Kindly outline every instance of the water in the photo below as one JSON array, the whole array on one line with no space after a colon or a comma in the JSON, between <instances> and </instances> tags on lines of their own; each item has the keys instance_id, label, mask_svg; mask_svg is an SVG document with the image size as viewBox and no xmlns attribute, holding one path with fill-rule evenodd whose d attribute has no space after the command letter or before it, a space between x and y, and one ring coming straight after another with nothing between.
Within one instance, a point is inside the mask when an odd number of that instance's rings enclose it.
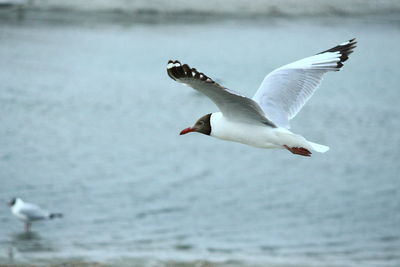
<instances>
[{"instance_id":1,"label":"water","mask_svg":"<svg viewBox=\"0 0 400 267\"><path fill-rule=\"evenodd\" d=\"M62 219L34 224L32 235L23 235L23 226L10 213L6 205L0 205L0 263L54 263L79 261L144 266L158 266L170 262L180 262L195 267L199 260L234 266L400 266L400 208L399 147L400 143L399 60L400 25L397 18L331 19L303 19L239 20L197 23L185 23L61 24L26 22L0 24L0 43L0 201L5 202L15 195L66 216ZM358 37L359 45L341 72L328 74L319 90L292 123L292 130L312 140L332 147L328 153L303 158L282 150L264 150L218 140L198 134L179 136L180 130L193 124L199 117L216 109L208 99L173 81L166 74L166 61L175 58L190 64L226 86L249 96L253 94L266 73L279 66L329 48L352 37Z\"/></svg>"}]
</instances>

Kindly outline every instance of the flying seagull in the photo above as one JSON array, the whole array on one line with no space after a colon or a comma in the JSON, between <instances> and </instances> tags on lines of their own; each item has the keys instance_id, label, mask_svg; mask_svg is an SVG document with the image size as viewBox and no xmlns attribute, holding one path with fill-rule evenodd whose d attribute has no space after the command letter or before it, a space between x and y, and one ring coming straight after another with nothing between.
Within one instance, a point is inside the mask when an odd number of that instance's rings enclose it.
<instances>
[{"instance_id":1,"label":"flying seagull","mask_svg":"<svg viewBox=\"0 0 400 267\"><path fill-rule=\"evenodd\" d=\"M290 132L289 120L293 119L319 86L325 73L331 71L339 71L356 46L356 40L352 39L341 44L312 56L299 60L276 69L266 76L252 99L232 91L220 85L204 74L186 64L182 64L178 61L169 60L167 67L167 74L176 81L191 87L209 97L221 111L204 115L193 126L180 131L181 135L193 132L197 132L225 140L237 142L260 148L277 148L286 149L295 154L306 156L311 156L311 150L323 153L329 150L329 147L308 141L303 136Z\"/></svg>"},{"instance_id":2,"label":"flying seagull","mask_svg":"<svg viewBox=\"0 0 400 267\"><path fill-rule=\"evenodd\" d=\"M14 198L8 203L12 213L19 219L25 223L25 232L29 232L31 224L34 221L50 219L57 218L61 218L63 215L60 213L51 213L45 210L34 204L25 202L19 198Z\"/></svg>"}]
</instances>

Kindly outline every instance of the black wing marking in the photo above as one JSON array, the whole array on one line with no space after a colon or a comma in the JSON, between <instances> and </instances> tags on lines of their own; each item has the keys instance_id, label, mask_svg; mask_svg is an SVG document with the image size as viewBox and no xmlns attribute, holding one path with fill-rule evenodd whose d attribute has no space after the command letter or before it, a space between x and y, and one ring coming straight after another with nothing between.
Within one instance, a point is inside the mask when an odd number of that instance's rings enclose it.
<instances>
[{"instance_id":1,"label":"black wing marking","mask_svg":"<svg viewBox=\"0 0 400 267\"><path fill-rule=\"evenodd\" d=\"M357 42L355 38L352 39L342 44L336 46L332 48L319 53L316 55L325 53L330 52L334 53L335 52L339 52L340 54L340 60L341 61L337 62L337 68L339 68L339 69L343 66L343 62L345 62L349 57L349 56L353 51L353 50L356 46Z\"/></svg>"},{"instance_id":2,"label":"black wing marking","mask_svg":"<svg viewBox=\"0 0 400 267\"><path fill-rule=\"evenodd\" d=\"M178 61L168 60L167 73L173 80L187 85L199 91L211 99L218 107L225 117L232 119L230 120L241 121L247 123L262 123L272 127L276 127L265 115L260 106L254 100L236 93L220 85L203 73L198 71L194 68L190 68L187 64L182 64Z\"/></svg>"}]
</instances>

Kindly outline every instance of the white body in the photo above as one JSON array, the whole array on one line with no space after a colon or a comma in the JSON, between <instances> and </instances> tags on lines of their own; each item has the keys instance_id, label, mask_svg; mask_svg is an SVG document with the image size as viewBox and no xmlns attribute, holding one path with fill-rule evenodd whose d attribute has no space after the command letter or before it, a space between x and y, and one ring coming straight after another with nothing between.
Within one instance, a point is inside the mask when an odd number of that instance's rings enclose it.
<instances>
[{"instance_id":1,"label":"white body","mask_svg":"<svg viewBox=\"0 0 400 267\"><path fill-rule=\"evenodd\" d=\"M15 204L11 207L11 211L17 218L26 223L28 223L34 221L48 219L50 218L50 213L47 211L42 209L36 205L29 203L27 203L18 198L17 197Z\"/></svg>"},{"instance_id":2,"label":"white body","mask_svg":"<svg viewBox=\"0 0 400 267\"><path fill-rule=\"evenodd\" d=\"M221 112L217 112L211 114L211 128L212 130L210 135L217 138L230 141L239 142L248 145L261 148L286 148L283 146L296 147L301 147L323 153L329 150L329 147L310 142L300 135L295 134L284 128L278 127L279 128L274 128L267 125L232 122L231 120L225 118Z\"/></svg>"}]
</instances>

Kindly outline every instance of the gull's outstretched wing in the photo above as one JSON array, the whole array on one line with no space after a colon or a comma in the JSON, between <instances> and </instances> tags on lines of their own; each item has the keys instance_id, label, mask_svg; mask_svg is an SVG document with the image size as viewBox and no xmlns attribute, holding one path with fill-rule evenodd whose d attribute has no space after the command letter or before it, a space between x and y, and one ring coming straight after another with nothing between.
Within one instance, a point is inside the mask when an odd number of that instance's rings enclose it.
<instances>
[{"instance_id":1,"label":"gull's outstretched wing","mask_svg":"<svg viewBox=\"0 0 400 267\"><path fill-rule=\"evenodd\" d=\"M299 60L276 69L266 76L253 98L261 107L268 118L275 124L280 127L289 128L289 120L294 118L318 87L324 74L329 71L339 71L343 64L356 46L356 40L352 39L348 41L316 55Z\"/></svg>"},{"instance_id":2,"label":"gull's outstretched wing","mask_svg":"<svg viewBox=\"0 0 400 267\"><path fill-rule=\"evenodd\" d=\"M176 81L182 83L191 87L202 93L211 99L218 107L225 117L226 117L233 121L238 121L246 123L261 123L275 127L275 126L271 121L266 118L264 112L256 102L251 99L233 92L215 82L204 74L198 71L194 68L190 68L187 64L182 64L178 61L169 60L167 67L167 71L169 76Z\"/></svg>"}]
</instances>

